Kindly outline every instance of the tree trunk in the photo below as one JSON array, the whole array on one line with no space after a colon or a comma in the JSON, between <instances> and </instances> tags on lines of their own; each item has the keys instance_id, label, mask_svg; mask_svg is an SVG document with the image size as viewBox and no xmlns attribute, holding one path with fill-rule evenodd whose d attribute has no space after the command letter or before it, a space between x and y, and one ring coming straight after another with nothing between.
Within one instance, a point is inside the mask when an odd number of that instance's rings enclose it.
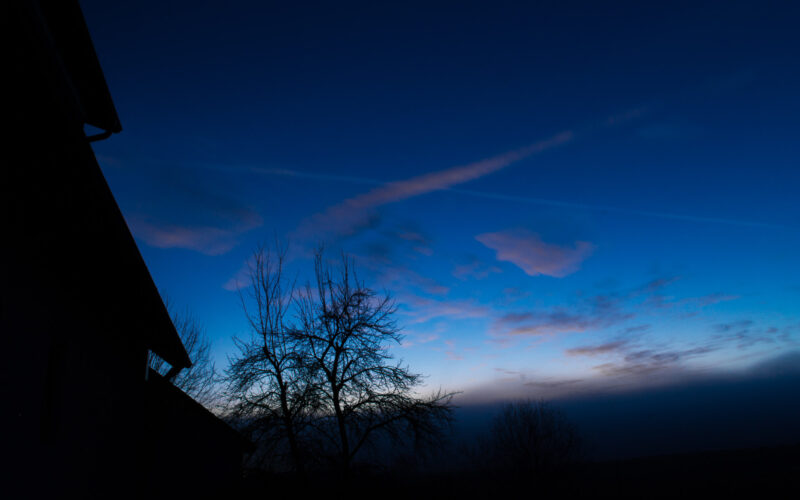
<instances>
[{"instance_id":1,"label":"tree trunk","mask_svg":"<svg viewBox=\"0 0 800 500\"><path fill-rule=\"evenodd\" d=\"M339 430L341 449L341 460L342 476L344 480L348 480L350 469L350 449L345 420L341 408L339 397L339 392L335 387L332 392L335 413Z\"/></svg>"},{"instance_id":2,"label":"tree trunk","mask_svg":"<svg viewBox=\"0 0 800 500\"><path fill-rule=\"evenodd\" d=\"M282 377L278 374L278 380L280 391L280 398L282 415L288 439L295 471L300 476L304 476L304 468L297 440L296 431L293 420L290 415L287 394L288 390L283 383Z\"/></svg>"}]
</instances>

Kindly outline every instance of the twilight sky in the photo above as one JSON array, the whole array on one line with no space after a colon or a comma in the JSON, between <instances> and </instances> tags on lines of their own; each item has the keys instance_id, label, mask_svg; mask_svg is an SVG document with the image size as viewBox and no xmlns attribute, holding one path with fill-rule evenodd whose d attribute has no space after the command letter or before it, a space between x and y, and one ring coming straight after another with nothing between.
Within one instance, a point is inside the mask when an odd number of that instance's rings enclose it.
<instances>
[{"instance_id":1,"label":"twilight sky","mask_svg":"<svg viewBox=\"0 0 800 500\"><path fill-rule=\"evenodd\" d=\"M542 397L669 384L710 376L741 373L800 348L800 204L796 201L800 180L800 79L797 4L764 2L581 3L565 2L399 3L395 5L283 2L80 2L125 130L93 148L158 287L178 308L191 310L206 327L220 368L233 351L231 335L247 335L237 291L244 265L258 243L277 237L290 243L290 271L304 280L310 266L309 251L320 241L353 254L367 283L395 295L407 341L393 351L416 371L428 374L428 387L464 391L463 398L484 401L510 396Z\"/></svg>"}]
</instances>

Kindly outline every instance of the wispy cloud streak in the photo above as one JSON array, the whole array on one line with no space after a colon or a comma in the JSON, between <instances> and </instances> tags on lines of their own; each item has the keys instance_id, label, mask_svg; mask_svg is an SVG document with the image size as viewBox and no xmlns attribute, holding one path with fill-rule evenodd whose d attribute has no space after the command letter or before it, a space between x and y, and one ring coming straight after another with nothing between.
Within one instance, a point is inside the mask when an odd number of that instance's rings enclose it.
<instances>
[{"instance_id":1,"label":"wispy cloud streak","mask_svg":"<svg viewBox=\"0 0 800 500\"><path fill-rule=\"evenodd\" d=\"M495 319L491 327L491 334L497 338L506 339L513 337L524 337L570 333L578 333L603 329L630 319L633 315L619 310L615 307L606 310L598 309L587 311L571 310L564 308L558 308L545 312L517 312L507 313Z\"/></svg>"},{"instance_id":2,"label":"wispy cloud streak","mask_svg":"<svg viewBox=\"0 0 800 500\"><path fill-rule=\"evenodd\" d=\"M759 221L753 221L689 214L683 214L646 210L624 208L597 204L591 204L537 197L514 195L450 187L438 190L474 197L509 202L587 211L622 215L700 223L759 228L772 229L792 229L783 225ZM381 180L358 177L331 175L321 173L284 169L252 167L250 171L265 175L292 177L326 182L331 181L365 185L386 186L393 183Z\"/></svg>"},{"instance_id":3,"label":"wispy cloud streak","mask_svg":"<svg viewBox=\"0 0 800 500\"><path fill-rule=\"evenodd\" d=\"M565 351L568 356L593 356L615 352L624 347L627 341L623 340L618 340L601 344L595 345L582 346L568 349Z\"/></svg>"},{"instance_id":4,"label":"wispy cloud streak","mask_svg":"<svg viewBox=\"0 0 800 500\"><path fill-rule=\"evenodd\" d=\"M201 225L194 226L154 222L147 217L133 216L126 219L133 233L149 245L158 248L178 248L196 251L211 256L221 255L229 251L238 244L240 235L262 225L263 219L255 212L248 212L239 220L234 222L228 227L221 226Z\"/></svg>"},{"instance_id":5,"label":"wispy cloud streak","mask_svg":"<svg viewBox=\"0 0 800 500\"><path fill-rule=\"evenodd\" d=\"M484 318L491 312L490 308L470 300L436 300L415 295L409 294L399 298L398 302L402 307L400 313L407 318L407 324L414 324L423 323L435 318L447 318L447 320Z\"/></svg>"},{"instance_id":6,"label":"wispy cloud streak","mask_svg":"<svg viewBox=\"0 0 800 500\"><path fill-rule=\"evenodd\" d=\"M545 140L537 142L525 147L470 164L433 172L405 180L386 183L360 195L348 199L308 218L297 228L291 238L294 241L307 241L311 239L319 239L332 234L349 235L365 224L371 210L378 207L436 191L448 189L453 186L480 178L503 169L514 163L544 151L569 142L573 137L572 131L565 131Z\"/></svg>"},{"instance_id":7,"label":"wispy cloud streak","mask_svg":"<svg viewBox=\"0 0 800 500\"><path fill-rule=\"evenodd\" d=\"M622 208L604 205L587 204L533 197L512 195L479 191L459 189L450 189L449 191L469 196L512 202L590 211L620 214L699 223L706 223L758 228L781 229L788 229L786 226L770 223L713 217L644 210Z\"/></svg>"}]
</instances>

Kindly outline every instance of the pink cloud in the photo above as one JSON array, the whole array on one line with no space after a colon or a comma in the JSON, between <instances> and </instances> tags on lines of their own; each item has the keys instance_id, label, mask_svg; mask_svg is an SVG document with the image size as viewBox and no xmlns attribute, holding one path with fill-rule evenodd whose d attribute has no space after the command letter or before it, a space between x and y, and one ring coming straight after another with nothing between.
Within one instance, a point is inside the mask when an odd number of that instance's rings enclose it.
<instances>
[{"instance_id":1,"label":"pink cloud","mask_svg":"<svg viewBox=\"0 0 800 500\"><path fill-rule=\"evenodd\" d=\"M388 247L379 246L366 254L353 254L359 265L371 271L375 274L377 285L387 289L395 290L413 288L435 295L445 295L449 293L450 288L429 277L416 272L393 257Z\"/></svg>"},{"instance_id":2,"label":"pink cloud","mask_svg":"<svg viewBox=\"0 0 800 500\"><path fill-rule=\"evenodd\" d=\"M465 281L470 278L478 280L484 279L493 273L500 273L503 271L498 267L493 265L491 266L486 265L477 258L472 258L469 262L455 266L451 274L456 278L462 281Z\"/></svg>"},{"instance_id":3,"label":"pink cloud","mask_svg":"<svg viewBox=\"0 0 800 500\"><path fill-rule=\"evenodd\" d=\"M409 268L397 265L399 266L386 267L378 272L377 282L387 289L400 289L412 287L433 295L446 295L451 291L449 287L442 284L433 279L418 273Z\"/></svg>"},{"instance_id":4,"label":"pink cloud","mask_svg":"<svg viewBox=\"0 0 800 500\"><path fill-rule=\"evenodd\" d=\"M406 348L413 347L411 346L426 344L437 340L440 338L439 334L435 333L424 335L416 335L413 340L406 339L401 342L401 347Z\"/></svg>"},{"instance_id":5,"label":"pink cloud","mask_svg":"<svg viewBox=\"0 0 800 500\"><path fill-rule=\"evenodd\" d=\"M419 232L407 230L405 231L400 231L395 234L398 238L412 243L413 245L412 250L420 254L427 256L433 256L433 249L431 248L429 239Z\"/></svg>"},{"instance_id":6,"label":"pink cloud","mask_svg":"<svg viewBox=\"0 0 800 500\"><path fill-rule=\"evenodd\" d=\"M565 351L568 356L594 356L604 354L615 353L626 347L627 341L623 340L609 342L601 344L577 347L568 349Z\"/></svg>"},{"instance_id":7,"label":"pink cloud","mask_svg":"<svg viewBox=\"0 0 800 500\"><path fill-rule=\"evenodd\" d=\"M460 319L471 318L479 318L486 317L490 312L489 308L469 300L436 300L411 294L401 297L401 299L397 301L409 309L403 310L403 314L409 318L408 324L416 324L423 323L436 318Z\"/></svg>"},{"instance_id":8,"label":"pink cloud","mask_svg":"<svg viewBox=\"0 0 800 500\"><path fill-rule=\"evenodd\" d=\"M739 299L741 297L738 295L727 294L719 293L715 293L707 295L701 297L685 299L686 302L693 303L701 307L708 306L723 302L735 300Z\"/></svg>"},{"instance_id":9,"label":"pink cloud","mask_svg":"<svg viewBox=\"0 0 800 500\"><path fill-rule=\"evenodd\" d=\"M581 263L592 253L595 248L593 244L583 241L577 241L573 248L560 246L543 242L537 234L523 229L511 229L493 233L486 233L476 236L477 240L486 246L496 251L497 260L510 262L519 267L530 276L545 275L553 277L564 277L577 271Z\"/></svg>"},{"instance_id":10,"label":"pink cloud","mask_svg":"<svg viewBox=\"0 0 800 500\"><path fill-rule=\"evenodd\" d=\"M252 265L253 259L249 258L242 266L229 280L222 285L222 288L228 291L235 292L250 284L250 269Z\"/></svg>"},{"instance_id":11,"label":"pink cloud","mask_svg":"<svg viewBox=\"0 0 800 500\"><path fill-rule=\"evenodd\" d=\"M247 217L228 228L211 226L187 226L172 224L153 223L145 217L135 216L131 217L127 220L133 234L149 245L158 248L181 248L195 251L212 256L224 254L237 245L239 236L245 232L260 226L262 222L262 218L253 212Z\"/></svg>"},{"instance_id":12,"label":"pink cloud","mask_svg":"<svg viewBox=\"0 0 800 500\"><path fill-rule=\"evenodd\" d=\"M492 334L499 336L531 336L583 332L592 329L606 326L607 318L588 314L575 313L564 310L556 310L545 313L508 313L496 319L492 327Z\"/></svg>"},{"instance_id":13,"label":"pink cloud","mask_svg":"<svg viewBox=\"0 0 800 500\"><path fill-rule=\"evenodd\" d=\"M512 338L553 335L571 333L578 333L608 328L623 323L635 316L631 313L627 312L621 308L620 304L595 298L571 307L558 307L543 311L531 311L509 312L497 317L493 320L490 332L495 339L506 340Z\"/></svg>"},{"instance_id":14,"label":"pink cloud","mask_svg":"<svg viewBox=\"0 0 800 500\"><path fill-rule=\"evenodd\" d=\"M325 239L325 235L351 235L369 223L371 209L435 191L447 189L453 186L477 179L498 171L514 163L572 140L574 134L570 131L566 131L552 137L525 147L473 163L433 172L401 181L389 182L357 196L348 199L308 218L294 232L290 240L303 241Z\"/></svg>"},{"instance_id":15,"label":"pink cloud","mask_svg":"<svg viewBox=\"0 0 800 500\"><path fill-rule=\"evenodd\" d=\"M448 360L455 361L459 361L464 359L465 358L461 355L452 350L445 351L445 353Z\"/></svg>"}]
</instances>

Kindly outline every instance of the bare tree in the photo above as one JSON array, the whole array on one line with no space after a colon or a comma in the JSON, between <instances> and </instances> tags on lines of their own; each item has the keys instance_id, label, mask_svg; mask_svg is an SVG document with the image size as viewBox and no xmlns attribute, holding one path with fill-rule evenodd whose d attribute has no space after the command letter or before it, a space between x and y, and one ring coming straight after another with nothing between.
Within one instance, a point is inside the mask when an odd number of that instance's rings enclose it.
<instances>
[{"instance_id":1,"label":"bare tree","mask_svg":"<svg viewBox=\"0 0 800 500\"><path fill-rule=\"evenodd\" d=\"M581 450L581 441L576 428L561 411L544 401L522 401L506 403L492 422L490 434L490 453L494 466L507 473L526 474L542 474L574 462L580 458Z\"/></svg>"},{"instance_id":2,"label":"bare tree","mask_svg":"<svg viewBox=\"0 0 800 500\"><path fill-rule=\"evenodd\" d=\"M192 366L179 372L171 381L174 385L209 409L216 404L216 384L218 380L218 375L211 357L211 344L203 328L195 316L187 309L182 312L176 311L169 300L165 300L166 305L179 336L192 362ZM149 361L149 368L166 377L170 369L169 365L157 355L151 353Z\"/></svg>"},{"instance_id":3,"label":"bare tree","mask_svg":"<svg viewBox=\"0 0 800 500\"><path fill-rule=\"evenodd\" d=\"M347 476L358 453L380 435L399 440L413 439L417 444L437 438L452 418L451 394L440 392L426 398L417 398L411 393L422 382L422 376L413 372L399 362L393 363L389 348L400 343L403 338L394 318L396 307L388 293L380 296L367 287L356 277L351 259L343 255L338 271L334 273L324 259L324 252L320 248L315 255L315 285L308 284L298 303L300 327L298 333L303 353L312 369L318 418L314 420L314 426L332 449L343 474Z\"/></svg>"},{"instance_id":4,"label":"bare tree","mask_svg":"<svg viewBox=\"0 0 800 500\"><path fill-rule=\"evenodd\" d=\"M280 451L288 445L288 460L296 472L303 473L304 463L300 439L314 407L314 387L307 360L307 347L293 325L289 312L295 299L295 285L284 276L285 251L276 244L274 253L262 246L253 255L249 270L249 287L239 296L250 327L249 339L233 338L238 350L227 371L228 393L233 417L244 424L254 441L261 445L262 458L275 458L285 454Z\"/></svg>"},{"instance_id":5,"label":"bare tree","mask_svg":"<svg viewBox=\"0 0 800 500\"><path fill-rule=\"evenodd\" d=\"M284 274L285 252L277 244L274 252L259 248L251 259L249 287L239 296L251 329L249 339L234 338L239 352L231 361L227 376L231 415L250 430L252 438L261 445L255 457L273 459L283 453L296 471L303 472L309 464L307 458L312 447L322 455L331 457L347 475L357 454L381 437L405 441L410 438L418 445L437 439L451 419L450 395L440 392L428 398L417 398L411 394L423 378L399 363L393 363L389 348L403 339L394 319L395 307L389 295L380 297L358 280L352 270L352 262L345 257L336 276L325 263L322 249L315 254L315 282L300 290Z\"/></svg>"}]
</instances>

